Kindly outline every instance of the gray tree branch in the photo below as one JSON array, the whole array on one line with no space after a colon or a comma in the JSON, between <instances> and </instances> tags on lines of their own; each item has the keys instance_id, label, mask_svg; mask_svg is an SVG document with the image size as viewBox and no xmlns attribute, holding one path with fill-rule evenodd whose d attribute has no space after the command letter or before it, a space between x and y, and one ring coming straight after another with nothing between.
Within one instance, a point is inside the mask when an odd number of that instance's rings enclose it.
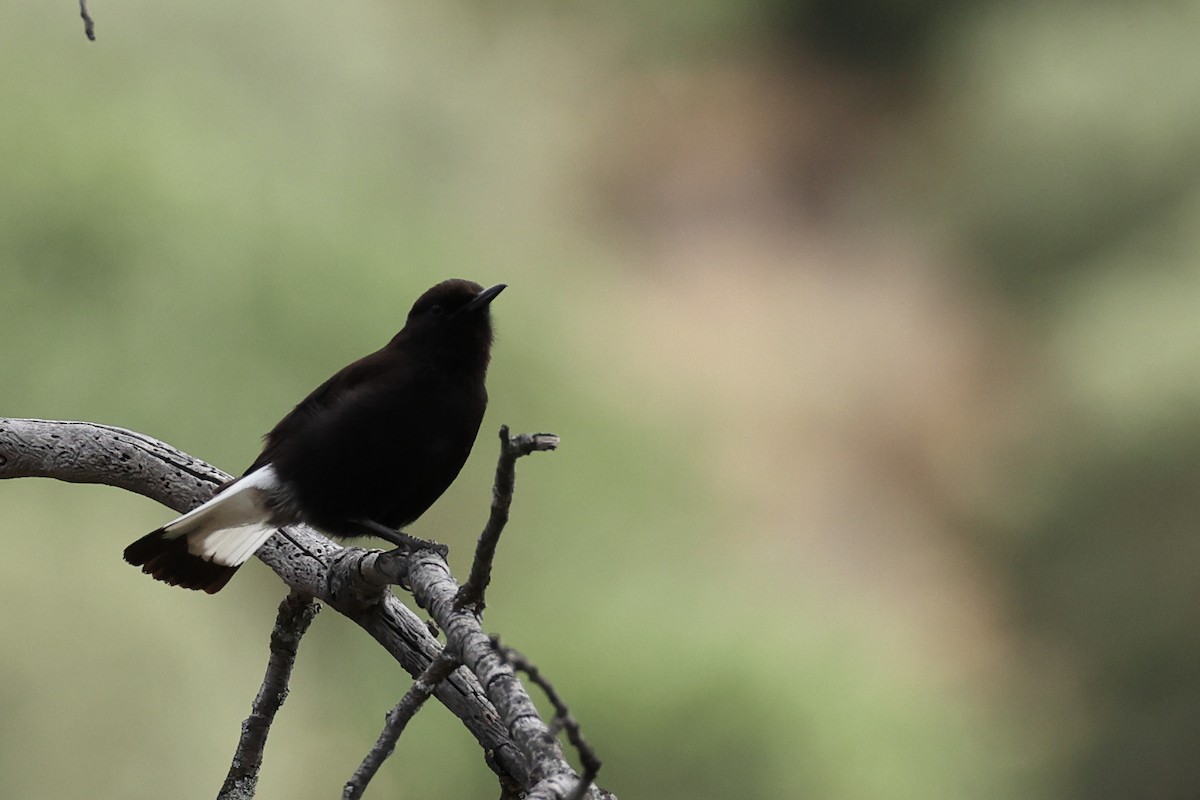
<instances>
[{"instance_id":1,"label":"gray tree branch","mask_svg":"<svg viewBox=\"0 0 1200 800\"><path fill-rule=\"evenodd\" d=\"M355 622L380 643L412 677L420 676L443 649L423 622L392 594L377 572L365 567L366 559L404 568L400 580L412 588L419 605L429 609L446 635L449 653L466 666L437 684L433 694L471 731L506 790L535 793L538 797L561 798L576 787L579 781L509 665L496 652L472 613L453 607L459 588L439 554L423 551L407 559L358 548L343 548L303 525L280 529L256 554L296 592L317 598ZM140 494L182 513L204 502L229 475L145 434L93 423L0 418L0 478L45 477L69 482L110 485ZM593 786L588 796L597 800L613 796Z\"/></svg>"}]
</instances>

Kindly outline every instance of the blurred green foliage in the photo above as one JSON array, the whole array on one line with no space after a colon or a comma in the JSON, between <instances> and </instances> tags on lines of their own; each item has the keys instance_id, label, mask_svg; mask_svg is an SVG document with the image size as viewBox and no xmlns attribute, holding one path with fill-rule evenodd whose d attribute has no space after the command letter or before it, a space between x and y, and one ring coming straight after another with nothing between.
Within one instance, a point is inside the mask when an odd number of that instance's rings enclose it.
<instances>
[{"instance_id":1,"label":"blurred green foliage","mask_svg":"<svg viewBox=\"0 0 1200 800\"><path fill-rule=\"evenodd\" d=\"M1192 798L1200 791L1196 619L1200 356L1196 141L1200 138L1196 3L774 2L515 4L400 2L323 7L278 3L127 3L92 6L99 41L89 45L70 5L16 4L4 10L0 62L0 414L102 421L147 432L234 472L254 458L258 436L331 371L389 338L419 291L449 275L505 282L486 430L462 478L413 530L449 542L460 572L486 510L498 424L560 433L563 450L525 460L485 622L554 679L605 761L600 783L627 798ZM119 562L121 547L165 518L166 510L112 489L20 481L1 483L0 797L207 797L220 782L261 673L280 584L258 564L212 599L155 585ZM328 612L314 622L268 749L260 797L336 796L408 681L354 626ZM496 792L473 744L451 717L432 705L420 713L370 795L488 797Z\"/></svg>"}]
</instances>

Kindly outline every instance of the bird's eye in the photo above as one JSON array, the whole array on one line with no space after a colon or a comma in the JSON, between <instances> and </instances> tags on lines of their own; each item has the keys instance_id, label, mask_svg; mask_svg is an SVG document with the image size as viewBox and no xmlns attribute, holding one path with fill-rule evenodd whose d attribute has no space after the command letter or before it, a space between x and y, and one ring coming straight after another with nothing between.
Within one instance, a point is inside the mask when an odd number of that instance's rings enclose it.
<instances>
[{"instance_id":1,"label":"bird's eye","mask_svg":"<svg viewBox=\"0 0 1200 800\"><path fill-rule=\"evenodd\" d=\"M433 316L440 316L443 314L444 310L443 306L439 304L436 304L429 308L429 314Z\"/></svg>"}]
</instances>

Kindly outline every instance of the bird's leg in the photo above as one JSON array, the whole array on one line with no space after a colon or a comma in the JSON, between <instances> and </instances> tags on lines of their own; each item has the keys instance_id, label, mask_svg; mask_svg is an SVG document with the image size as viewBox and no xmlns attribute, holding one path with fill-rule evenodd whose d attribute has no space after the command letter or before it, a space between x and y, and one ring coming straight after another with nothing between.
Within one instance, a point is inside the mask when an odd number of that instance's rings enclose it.
<instances>
[{"instance_id":1,"label":"bird's leg","mask_svg":"<svg viewBox=\"0 0 1200 800\"><path fill-rule=\"evenodd\" d=\"M397 529L393 529L372 520L358 520L352 523L365 534L375 536L395 545L399 548L412 552L420 550L430 550L438 553L444 558L448 553L448 548L443 544L414 537Z\"/></svg>"}]
</instances>

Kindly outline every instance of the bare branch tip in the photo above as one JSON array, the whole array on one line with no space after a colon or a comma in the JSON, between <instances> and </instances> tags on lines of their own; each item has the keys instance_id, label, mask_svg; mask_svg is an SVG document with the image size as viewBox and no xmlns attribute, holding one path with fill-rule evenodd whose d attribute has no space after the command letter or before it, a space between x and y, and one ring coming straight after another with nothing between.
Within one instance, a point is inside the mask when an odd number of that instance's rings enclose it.
<instances>
[{"instance_id":1,"label":"bare branch tip","mask_svg":"<svg viewBox=\"0 0 1200 800\"><path fill-rule=\"evenodd\" d=\"M538 433L534 434L522 434L512 437L508 445L508 451L515 457L522 457L534 452L544 452L556 450L559 446L560 440L557 435L546 433Z\"/></svg>"},{"instance_id":2,"label":"bare branch tip","mask_svg":"<svg viewBox=\"0 0 1200 800\"><path fill-rule=\"evenodd\" d=\"M533 440L533 449L537 451L551 451L557 449L561 441L558 435L551 433L537 433L531 435Z\"/></svg>"},{"instance_id":3,"label":"bare branch tip","mask_svg":"<svg viewBox=\"0 0 1200 800\"><path fill-rule=\"evenodd\" d=\"M501 425L500 434L502 453L507 456L518 457L525 456L532 452L556 450L561 442L560 438L557 434L540 432L531 434L527 433L511 435L507 425Z\"/></svg>"}]
</instances>

